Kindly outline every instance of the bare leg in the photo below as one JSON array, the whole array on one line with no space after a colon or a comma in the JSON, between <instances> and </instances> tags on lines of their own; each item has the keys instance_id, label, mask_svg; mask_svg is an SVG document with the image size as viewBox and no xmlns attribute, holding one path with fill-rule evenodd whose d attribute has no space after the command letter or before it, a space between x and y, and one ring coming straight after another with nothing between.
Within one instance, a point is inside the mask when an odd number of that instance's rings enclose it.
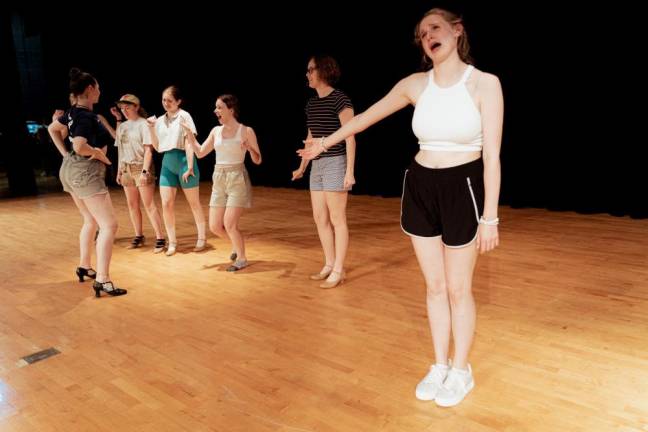
<instances>
[{"instance_id":1,"label":"bare leg","mask_svg":"<svg viewBox=\"0 0 648 432\"><path fill-rule=\"evenodd\" d=\"M206 223L204 213L199 200L199 187L195 187L193 188L183 189L183 191L192 211L196 225L198 234L198 239L202 240L206 239Z\"/></svg>"},{"instance_id":2,"label":"bare leg","mask_svg":"<svg viewBox=\"0 0 648 432\"><path fill-rule=\"evenodd\" d=\"M476 317L476 311L474 299L472 293L472 278L478 252L474 242L466 247L458 248L445 248L445 275L449 295L452 318L452 329L454 344L454 350L453 367L460 369L467 369L468 356L472 343L475 329Z\"/></svg>"},{"instance_id":3,"label":"bare leg","mask_svg":"<svg viewBox=\"0 0 648 432\"><path fill-rule=\"evenodd\" d=\"M164 237L162 232L160 215L157 208L155 203L154 196L155 185L151 184L152 185L141 186L138 188L148 216L150 222L154 230L157 239L163 239Z\"/></svg>"},{"instance_id":4,"label":"bare leg","mask_svg":"<svg viewBox=\"0 0 648 432\"><path fill-rule=\"evenodd\" d=\"M97 223L83 201L74 194L70 194L83 218L83 225L80 231L79 237L80 257L79 267L87 269L91 268L91 260L92 250L94 246L94 238L97 228Z\"/></svg>"},{"instance_id":5,"label":"bare leg","mask_svg":"<svg viewBox=\"0 0 648 432\"><path fill-rule=\"evenodd\" d=\"M224 225L227 233L232 243L233 250L237 255L237 261L246 261L246 256L243 236L242 235L238 227L239 220L242 214L244 209L240 207L227 207L225 211L224 220Z\"/></svg>"},{"instance_id":6,"label":"bare leg","mask_svg":"<svg viewBox=\"0 0 648 432\"><path fill-rule=\"evenodd\" d=\"M99 234L96 245L97 255L97 282L105 282L110 280L109 269L112 253L114 237L118 227L109 193L108 192L94 195L83 200L86 206L99 225Z\"/></svg>"},{"instance_id":7,"label":"bare leg","mask_svg":"<svg viewBox=\"0 0 648 432\"><path fill-rule=\"evenodd\" d=\"M447 364L448 358L451 324L451 318L447 287L445 277L443 244L440 236L427 238L410 236L422 272L425 280L427 291L427 306L428 318L433 341L436 364Z\"/></svg>"},{"instance_id":8,"label":"bare leg","mask_svg":"<svg viewBox=\"0 0 648 432\"><path fill-rule=\"evenodd\" d=\"M334 242L335 258L333 270L339 274L343 271L349 241L349 237L346 216L346 208L348 192L324 192L324 193L329 216L334 230Z\"/></svg>"},{"instance_id":9,"label":"bare leg","mask_svg":"<svg viewBox=\"0 0 648 432\"><path fill-rule=\"evenodd\" d=\"M177 188L166 186L160 186L160 193L162 201L163 214L164 222L167 233L169 244L175 246L177 242L175 226L175 215L174 211Z\"/></svg>"},{"instance_id":10,"label":"bare leg","mask_svg":"<svg viewBox=\"0 0 648 432\"><path fill-rule=\"evenodd\" d=\"M133 186L125 186L123 187L127 199L127 203L130 217L136 236L143 236L142 221L142 215L140 207L140 196L137 187Z\"/></svg>"},{"instance_id":11,"label":"bare leg","mask_svg":"<svg viewBox=\"0 0 648 432\"><path fill-rule=\"evenodd\" d=\"M335 262L335 246L334 233L329 216L329 212L326 203L325 192L321 191L311 191L311 199L313 211L313 215L317 228L318 233L323 250L325 259L325 266L332 267Z\"/></svg>"}]
</instances>

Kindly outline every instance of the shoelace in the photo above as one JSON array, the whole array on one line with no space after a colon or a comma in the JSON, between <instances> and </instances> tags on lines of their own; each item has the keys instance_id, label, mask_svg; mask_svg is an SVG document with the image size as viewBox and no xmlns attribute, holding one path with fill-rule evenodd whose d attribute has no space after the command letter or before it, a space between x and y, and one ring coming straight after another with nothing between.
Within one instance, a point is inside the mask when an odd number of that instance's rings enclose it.
<instances>
[{"instance_id":1,"label":"shoelace","mask_svg":"<svg viewBox=\"0 0 648 432\"><path fill-rule=\"evenodd\" d=\"M450 370L443 384L447 389L453 389L458 385L462 389L466 388L466 383L464 379L457 373Z\"/></svg>"},{"instance_id":2,"label":"shoelace","mask_svg":"<svg viewBox=\"0 0 648 432\"><path fill-rule=\"evenodd\" d=\"M439 367L432 366L429 373L424 377L423 381L426 383L432 383L436 381L444 382L443 381L444 375L442 369Z\"/></svg>"}]
</instances>

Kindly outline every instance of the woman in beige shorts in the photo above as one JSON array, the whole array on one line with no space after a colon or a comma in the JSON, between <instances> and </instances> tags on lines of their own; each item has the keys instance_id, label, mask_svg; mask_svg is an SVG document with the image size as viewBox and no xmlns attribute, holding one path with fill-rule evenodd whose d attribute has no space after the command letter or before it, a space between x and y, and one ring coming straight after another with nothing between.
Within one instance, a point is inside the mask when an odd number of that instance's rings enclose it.
<instances>
[{"instance_id":1,"label":"woman in beige shorts","mask_svg":"<svg viewBox=\"0 0 648 432\"><path fill-rule=\"evenodd\" d=\"M252 128L238 122L239 106L238 100L235 96L227 94L217 97L214 112L221 126L214 127L205 142L200 146L193 134L187 134L196 154L200 159L215 149L216 155L216 163L214 168L212 193L210 201L209 226L212 232L222 238L230 237L233 251L230 258L233 262L226 271L236 271L248 266L243 237L238 227L238 223L244 208L250 208L252 195L250 180L244 162L246 153L250 153L251 159L258 166L262 160L256 136ZM189 132L189 125L182 123L183 127Z\"/></svg>"},{"instance_id":2,"label":"woman in beige shorts","mask_svg":"<svg viewBox=\"0 0 648 432\"><path fill-rule=\"evenodd\" d=\"M64 158L60 171L60 177L65 191L70 193L84 220L80 235L80 246L81 256L80 265L75 271L81 282L86 276L95 279L93 286L97 298L104 292L112 296L119 296L128 293L124 289L116 288L110 280L109 271L114 236L117 229L117 222L108 191L105 184L105 166L112 164L106 155L106 141L110 139L110 135L98 118L92 111L93 105L97 103L100 95L99 83L89 74L74 68L70 72L70 89L76 98L76 105L49 126L48 131L53 141ZM91 253L93 238L98 224L100 231L96 242L97 258L97 272L91 269ZM64 141L68 136L72 144L72 151L68 151Z\"/></svg>"},{"instance_id":3,"label":"woman in beige shorts","mask_svg":"<svg viewBox=\"0 0 648 432\"><path fill-rule=\"evenodd\" d=\"M119 165L116 179L117 183L123 186L127 201L131 221L135 231L135 236L128 247L130 249L138 248L144 244L144 239L142 223L142 213L140 207L140 195L144 205L149 219L156 235L156 242L153 252L158 253L163 251L165 247L165 240L161 227L161 219L154 200L155 184L155 172L153 163L152 142L146 118L147 116L140 104L139 98L131 94L126 94L120 98L117 104L126 121L118 123L116 133L115 146L118 147ZM117 119L119 112L113 107L113 114Z\"/></svg>"}]
</instances>

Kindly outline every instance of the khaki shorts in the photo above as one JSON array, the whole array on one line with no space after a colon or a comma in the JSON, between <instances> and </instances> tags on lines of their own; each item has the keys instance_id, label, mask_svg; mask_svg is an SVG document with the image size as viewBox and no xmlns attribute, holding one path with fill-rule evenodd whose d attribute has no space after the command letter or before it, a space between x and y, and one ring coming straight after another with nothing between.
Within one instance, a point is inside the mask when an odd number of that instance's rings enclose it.
<instances>
[{"instance_id":1,"label":"khaki shorts","mask_svg":"<svg viewBox=\"0 0 648 432\"><path fill-rule=\"evenodd\" d=\"M68 154L63 160L59 173L59 177L65 192L72 193L78 197L84 199L100 193L107 193L108 190L105 184L106 165L95 159L91 159L75 154Z\"/></svg>"},{"instance_id":2,"label":"khaki shorts","mask_svg":"<svg viewBox=\"0 0 648 432\"><path fill-rule=\"evenodd\" d=\"M132 163L134 164L123 163L121 170L121 185L126 187L131 186L140 187L155 184L155 170L152 164L147 176L142 175L143 164Z\"/></svg>"},{"instance_id":3,"label":"khaki shorts","mask_svg":"<svg viewBox=\"0 0 648 432\"><path fill-rule=\"evenodd\" d=\"M212 207L240 207L247 208L251 207L252 192L250 180L245 165L226 166L220 167L217 164L214 169L212 193L209 206Z\"/></svg>"}]
</instances>

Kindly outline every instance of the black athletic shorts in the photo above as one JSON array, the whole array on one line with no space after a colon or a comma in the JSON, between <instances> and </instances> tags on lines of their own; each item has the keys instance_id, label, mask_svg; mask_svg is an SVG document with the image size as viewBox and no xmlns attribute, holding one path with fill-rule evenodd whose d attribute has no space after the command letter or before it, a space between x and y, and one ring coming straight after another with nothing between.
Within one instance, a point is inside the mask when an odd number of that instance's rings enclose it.
<instances>
[{"instance_id":1,"label":"black athletic shorts","mask_svg":"<svg viewBox=\"0 0 648 432\"><path fill-rule=\"evenodd\" d=\"M475 240L479 224L479 217L483 213L484 197L483 162L481 158L472 162L454 167L435 169L425 167L414 161L405 172L401 205L401 227L406 234L418 237L432 237L441 236L442 242L448 247L460 247L468 245Z\"/></svg>"}]
</instances>

